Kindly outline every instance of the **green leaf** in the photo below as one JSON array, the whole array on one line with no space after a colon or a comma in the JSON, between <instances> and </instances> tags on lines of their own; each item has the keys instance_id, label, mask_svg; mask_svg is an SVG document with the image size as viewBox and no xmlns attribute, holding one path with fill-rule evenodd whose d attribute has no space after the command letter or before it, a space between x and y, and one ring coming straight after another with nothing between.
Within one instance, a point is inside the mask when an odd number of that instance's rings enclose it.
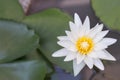
<instances>
[{"instance_id":1,"label":"green leaf","mask_svg":"<svg viewBox=\"0 0 120 80\"><path fill-rule=\"evenodd\" d=\"M12 20L21 21L23 18L24 14L23 10L18 1L19 0L0 0L0 18L6 19L10 19Z\"/></svg>"},{"instance_id":2,"label":"green leaf","mask_svg":"<svg viewBox=\"0 0 120 80\"><path fill-rule=\"evenodd\" d=\"M72 63L70 62L65 62L64 63L63 58L54 58L51 56L53 52L61 48L61 47L57 45L57 36L64 35L65 35L64 32L66 30L68 30L68 23L71 19L71 17L68 17L70 16L62 12L57 9L48 9L50 10L46 10L40 13L37 13L26 17L26 19L25 17L23 21L24 23L29 25L30 27L31 28L35 30L36 32L40 37L40 43L41 47L40 50L45 53L43 54L53 63L70 72L72 72Z\"/></svg>"},{"instance_id":3,"label":"green leaf","mask_svg":"<svg viewBox=\"0 0 120 80\"><path fill-rule=\"evenodd\" d=\"M43 60L42 56L39 54L37 50L34 50L32 51L24 57L26 58L24 59L29 60Z\"/></svg>"},{"instance_id":4,"label":"green leaf","mask_svg":"<svg viewBox=\"0 0 120 80\"><path fill-rule=\"evenodd\" d=\"M28 60L39 60L44 62L47 68L47 73L52 73L53 71L52 65L48 62L49 61L45 59L43 55L42 57L42 53L40 51L36 50L33 51L25 56L25 59Z\"/></svg>"},{"instance_id":5,"label":"green leaf","mask_svg":"<svg viewBox=\"0 0 120 80\"><path fill-rule=\"evenodd\" d=\"M44 79L46 72L46 68L45 63L41 61L34 60L32 61L20 62L12 63L4 64L0 64L0 80L44 80Z\"/></svg>"},{"instance_id":6,"label":"green leaf","mask_svg":"<svg viewBox=\"0 0 120 80\"><path fill-rule=\"evenodd\" d=\"M33 50L38 46L38 36L35 35L33 31L34 30L28 30L26 25L20 24L14 22L8 21L0 21L0 63L3 62L7 62L18 58L25 55L26 54L30 53Z\"/></svg>"},{"instance_id":7,"label":"green leaf","mask_svg":"<svg viewBox=\"0 0 120 80\"><path fill-rule=\"evenodd\" d=\"M92 0L92 6L94 10L96 15L100 18L100 20L104 23L109 27L112 29L120 30L120 0L113 0L115 1L111 0Z\"/></svg>"}]
</instances>

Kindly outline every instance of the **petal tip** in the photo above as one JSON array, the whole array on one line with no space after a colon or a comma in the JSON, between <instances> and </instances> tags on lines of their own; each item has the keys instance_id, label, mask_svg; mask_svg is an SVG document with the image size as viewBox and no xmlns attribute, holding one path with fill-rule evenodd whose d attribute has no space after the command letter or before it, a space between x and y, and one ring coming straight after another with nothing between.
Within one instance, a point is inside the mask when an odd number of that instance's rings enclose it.
<instances>
[{"instance_id":1,"label":"petal tip","mask_svg":"<svg viewBox=\"0 0 120 80\"><path fill-rule=\"evenodd\" d=\"M79 15L76 13L74 13L74 19L78 19L77 18L79 19Z\"/></svg>"},{"instance_id":2,"label":"petal tip","mask_svg":"<svg viewBox=\"0 0 120 80\"><path fill-rule=\"evenodd\" d=\"M100 67L98 68L103 71L104 70L104 66Z\"/></svg>"},{"instance_id":3,"label":"petal tip","mask_svg":"<svg viewBox=\"0 0 120 80\"><path fill-rule=\"evenodd\" d=\"M88 15L85 17L89 19L89 16Z\"/></svg>"},{"instance_id":4,"label":"petal tip","mask_svg":"<svg viewBox=\"0 0 120 80\"><path fill-rule=\"evenodd\" d=\"M69 61L66 57L64 60L65 62L70 61L70 59Z\"/></svg>"},{"instance_id":5,"label":"petal tip","mask_svg":"<svg viewBox=\"0 0 120 80\"><path fill-rule=\"evenodd\" d=\"M85 19L86 20L90 21L89 18L88 14Z\"/></svg>"},{"instance_id":6,"label":"petal tip","mask_svg":"<svg viewBox=\"0 0 120 80\"><path fill-rule=\"evenodd\" d=\"M56 56L53 52L52 57L56 57Z\"/></svg>"},{"instance_id":7,"label":"petal tip","mask_svg":"<svg viewBox=\"0 0 120 80\"><path fill-rule=\"evenodd\" d=\"M97 23L101 26L103 26L102 22L101 24Z\"/></svg>"},{"instance_id":8,"label":"petal tip","mask_svg":"<svg viewBox=\"0 0 120 80\"><path fill-rule=\"evenodd\" d=\"M113 57L112 61L117 61L116 58Z\"/></svg>"},{"instance_id":9,"label":"petal tip","mask_svg":"<svg viewBox=\"0 0 120 80\"><path fill-rule=\"evenodd\" d=\"M106 34L110 33L109 32L109 30L105 30Z\"/></svg>"},{"instance_id":10,"label":"petal tip","mask_svg":"<svg viewBox=\"0 0 120 80\"><path fill-rule=\"evenodd\" d=\"M60 41L58 41L57 44L60 45Z\"/></svg>"},{"instance_id":11,"label":"petal tip","mask_svg":"<svg viewBox=\"0 0 120 80\"><path fill-rule=\"evenodd\" d=\"M60 36L58 36L57 39L60 40Z\"/></svg>"},{"instance_id":12,"label":"petal tip","mask_svg":"<svg viewBox=\"0 0 120 80\"><path fill-rule=\"evenodd\" d=\"M73 21L69 21L69 24L73 23L71 22Z\"/></svg>"},{"instance_id":13,"label":"petal tip","mask_svg":"<svg viewBox=\"0 0 120 80\"><path fill-rule=\"evenodd\" d=\"M80 73L74 73L74 77L75 77Z\"/></svg>"},{"instance_id":14,"label":"petal tip","mask_svg":"<svg viewBox=\"0 0 120 80\"><path fill-rule=\"evenodd\" d=\"M101 30L102 30L104 25L102 24L97 24L99 25Z\"/></svg>"},{"instance_id":15,"label":"petal tip","mask_svg":"<svg viewBox=\"0 0 120 80\"><path fill-rule=\"evenodd\" d=\"M78 17L79 16L78 13L75 12L74 15L74 17Z\"/></svg>"},{"instance_id":16,"label":"petal tip","mask_svg":"<svg viewBox=\"0 0 120 80\"><path fill-rule=\"evenodd\" d=\"M59 57L59 55L57 53L57 51L53 53L52 56L53 57Z\"/></svg>"},{"instance_id":17,"label":"petal tip","mask_svg":"<svg viewBox=\"0 0 120 80\"><path fill-rule=\"evenodd\" d=\"M67 30L65 30L66 35L68 33L70 32Z\"/></svg>"},{"instance_id":18,"label":"petal tip","mask_svg":"<svg viewBox=\"0 0 120 80\"><path fill-rule=\"evenodd\" d=\"M103 71L104 71L104 68L100 69Z\"/></svg>"},{"instance_id":19,"label":"petal tip","mask_svg":"<svg viewBox=\"0 0 120 80\"><path fill-rule=\"evenodd\" d=\"M114 43L118 42L117 41L117 39L114 39Z\"/></svg>"}]
</instances>

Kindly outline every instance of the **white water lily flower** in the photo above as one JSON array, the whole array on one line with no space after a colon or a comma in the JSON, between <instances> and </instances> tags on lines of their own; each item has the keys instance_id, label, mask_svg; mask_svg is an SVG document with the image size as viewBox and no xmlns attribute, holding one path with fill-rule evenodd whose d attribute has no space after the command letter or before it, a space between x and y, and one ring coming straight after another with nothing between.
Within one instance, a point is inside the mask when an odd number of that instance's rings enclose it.
<instances>
[{"instance_id":1,"label":"white water lily flower","mask_svg":"<svg viewBox=\"0 0 120 80\"><path fill-rule=\"evenodd\" d=\"M72 31L65 31L67 35L68 36L59 36L58 39L59 39L58 44L63 47L65 47L57 51L52 54L53 57L61 57L66 56L64 60L65 61L69 61L73 60L73 68L74 74L75 76L79 74L78 73L82 70L85 65L86 65L91 69L93 68L93 64L94 65L101 70L104 70L104 66L101 60L99 59L110 60L115 61L116 60L109 52L105 50L109 46L115 43L118 40L111 38L104 38L105 36L109 31L109 30L102 31L103 27L103 24L98 24L94 27L90 29L90 24L89 17L87 16L83 24L82 23L80 19L80 18L77 13L75 13L74 18L74 24L73 22L69 22L70 30Z\"/></svg>"}]
</instances>

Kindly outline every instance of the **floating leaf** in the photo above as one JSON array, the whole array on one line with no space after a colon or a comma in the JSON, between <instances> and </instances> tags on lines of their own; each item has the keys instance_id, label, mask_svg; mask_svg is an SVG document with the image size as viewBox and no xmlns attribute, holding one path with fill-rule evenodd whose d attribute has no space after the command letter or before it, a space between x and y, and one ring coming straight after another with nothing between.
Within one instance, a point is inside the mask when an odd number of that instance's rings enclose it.
<instances>
[{"instance_id":1,"label":"floating leaf","mask_svg":"<svg viewBox=\"0 0 120 80\"><path fill-rule=\"evenodd\" d=\"M113 29L120 30L120 0L113 0L115 1L111 0L92 0L92 6L96 14L100 19L102 21L109 27Z\"/></svg>"},{"instance_id":2,"label":"floating leaf","mask_svg":"<svg viewBox=\"0 0 120 80\"><path fill-rule=\"evenodd\" d=\"M45 63L41 61L33 60L34 61L19 62L15 63L1 64L0 65L0 80L44 80L44 79L46 72L46 68Z\"/></svg>"},{"instance_id":3,"label":"floating leaf","mask_svg":"<svg viewBox=\"0 0 120 80\"><path fill-rule=\"evenodd\" d=\"M33 51L27 55L25 57L26 60L38 60L43 61L46 65L47 69L47 73L52 73L53 71L52 65L48 62L49 61L45 59L44 56L40 55L43 53L39 52L41 51L35 50Z\"/></svg>"},{"instance_id":4,"label":"floating leaf","mask_svg":"<svg viewBox=\"0 0 120 80\"><path fill-rule=\"evenodd\" d=\"M32 30L28 30L26 25L20 24L14 22L6 21L0 21L0 63L3 62L7 62L18 58L25 55L26 54L30 52L35 49L38 45L38 36L36 36Z\"/></svg>"},{"instance_id":5,"label":"floating leaf","mask_svg":"<svg viewBox=\"0 0 120 80\"><path fill-rule=\"evenodd\" d=\"M18 1L19 0L0 0L0 18L7 19L9 19L13 20L20 21L23 19L24 15L24 14L23 10Z\"/></svg>"},{"instance_id":6,"label":"floating leaf","mask_svg":"<svg viewBox=\"0 0 120 80\"><path fill-rule=\"evenodd\" d=\"M40 51L41 49L43 53L44 51L44 54L51 62L56 64L63 68L64 69L68 71L72 72L72 63L70 62L64 62L62 58L54 58L51 56L53 52L61 48L61 46L60 48L57 44L57 36L63 35L65 30L68 28L68 23L71 19L68 15L62 12L57 9L48 9L50 10L46 10L40 13L37 13L26 17L26 19L25 17L23 21L24 23L29 25L30 27L31 28L35 30L36 32L40 37L40 44L41 46Z\"/></svg>"}]
</instances>

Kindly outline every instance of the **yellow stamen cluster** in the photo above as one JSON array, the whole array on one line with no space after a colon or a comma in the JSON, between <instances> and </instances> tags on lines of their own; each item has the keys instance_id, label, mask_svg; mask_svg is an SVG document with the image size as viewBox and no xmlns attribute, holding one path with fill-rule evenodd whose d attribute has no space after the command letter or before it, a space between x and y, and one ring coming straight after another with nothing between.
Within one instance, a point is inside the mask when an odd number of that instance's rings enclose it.
<instances>
[{"instance_id":1,"label":"yellow stamen cluster","mask_svg":"<svg viewBox=\"0 0 120 80\"><path fill-rule=\"evenodd\" d=\"M76 43L76 47L79 53L85 55L89 54L93 49L94 45L93 41L90 37L84 36L80 38L79 38Z\"/></svg>"}]
</instances>

